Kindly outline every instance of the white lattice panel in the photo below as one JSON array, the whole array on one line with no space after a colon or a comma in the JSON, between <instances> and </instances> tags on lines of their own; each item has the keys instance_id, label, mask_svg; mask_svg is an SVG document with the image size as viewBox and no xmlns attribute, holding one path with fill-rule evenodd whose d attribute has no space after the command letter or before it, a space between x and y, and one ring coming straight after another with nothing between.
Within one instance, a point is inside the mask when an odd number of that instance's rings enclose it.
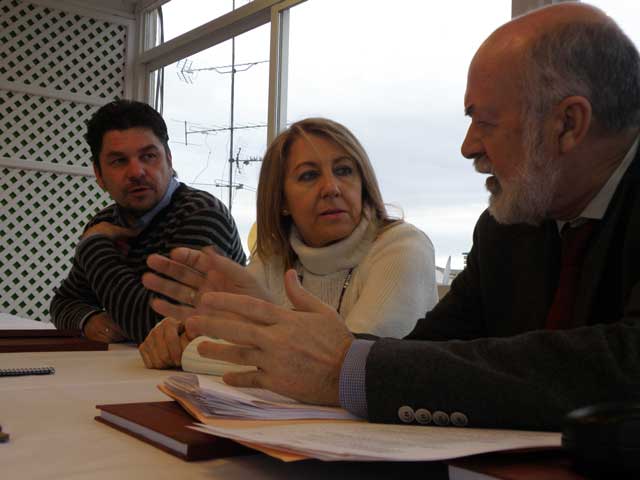
<instances>
[{"instance_id":1,"label":"white lattice panel","mask_svg":"<svg viewBox=\"0 0 640 480\"><path fill-rule=\"evenodd\" d=\"M49 320L49 303L55 286L65 277L71 265L75 245L88 218L109 203L109 198L100 191L92 177L71 176L35 171L25 171L3 168L2 172L0 206L0 222L4 247L0 252L2 283L0 310L33 319Z\"/></svg>"},{"instance_id":2,"label":"white lattice panel","mask_svg":"<svg viewBox=\"0 0 640 480\"><path fill-rule=\"evenodd\" d=\"M52 165L86 167L91 165L89 149L84 140L86 122L99 104L124 95L127 26L32 4L23 0L0 0L0 80L4 88L0 91L0 158L10 159L12 165L19 161L43 162L48 170ZM0 310L29 318L49 320L48 308L53 290L67 274L71 264L75 245L84 226L91 215L108 203L108 197L98 189L95 178L1 167L0 183Z\"/></svg>"},{"instance_id":3,"label":"white lattice panel","mask_svg":"<svg viewBox=\"0 0 640 480\"><path fill-rule=\"evenodd\" d=\"M91 167L90 149L83 138L86 128L86 122L98 107L85 104L77 104L56 99L0 90L0 148L1 156L19 158L71 165Z\"/></svg>"},{"instance_id":4,"label":"white lattice panel","mask_svg":"<svg viewBox=\"0 0 640 480\"><path fill-rule=\"evenodd\" d=\"M126 44L126 26L107 22L44 7L17 0L0 0L0 80L22 83L27 85L109 99L123 96L124 86L124 52Z\"/></svg>"}]
</instances>

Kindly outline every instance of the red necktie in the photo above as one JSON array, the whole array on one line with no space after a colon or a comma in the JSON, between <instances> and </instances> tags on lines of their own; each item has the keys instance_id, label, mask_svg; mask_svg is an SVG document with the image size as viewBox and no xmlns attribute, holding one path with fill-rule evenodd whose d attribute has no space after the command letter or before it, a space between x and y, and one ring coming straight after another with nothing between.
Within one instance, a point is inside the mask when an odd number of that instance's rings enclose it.
<instances>
[{"instance_id":1,"label":"red necktie","mask_svg":"<svg viewBox=\"0 0 640 480\"><path fill-rule=\"evenodd\" d=\"M561 266L557 288L553 303L549 311L546 323L546 329L565 329L573 327L573 313L579 279L588 245L595 222L591 221L586 221L578 226L573 227L566 223L562 230L562 241Z\"/></svg>"}]
</instances>

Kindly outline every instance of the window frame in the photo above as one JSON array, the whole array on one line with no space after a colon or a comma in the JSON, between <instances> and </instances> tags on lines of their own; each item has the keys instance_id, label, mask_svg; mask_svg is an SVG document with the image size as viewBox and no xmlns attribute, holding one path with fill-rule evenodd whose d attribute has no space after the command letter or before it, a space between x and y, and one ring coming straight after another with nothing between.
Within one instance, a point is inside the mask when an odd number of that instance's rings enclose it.
<instances>
[{"instance_id":1,"label":"window frame","mask_svg":"<svg viewBox=\"0 0 640 480\"><path fill-rule=\"evenodd\" d=\"M133 71L134 85L131 98L146 102L156 107L153 95L156 85L156 79L153 73L182 59L240 35L267 23L271 25L269 69L267 139L269 144L286 125L287 110L289 15L290 9L308 0L255 0L189 31L160 45L154 46L149 44L157 37L157 8L170 0L144 0L139 3L136 13L137 23L137 54ZM570 0L512 0L512 18L533 9Z\"/></svg>"}]
</instances>

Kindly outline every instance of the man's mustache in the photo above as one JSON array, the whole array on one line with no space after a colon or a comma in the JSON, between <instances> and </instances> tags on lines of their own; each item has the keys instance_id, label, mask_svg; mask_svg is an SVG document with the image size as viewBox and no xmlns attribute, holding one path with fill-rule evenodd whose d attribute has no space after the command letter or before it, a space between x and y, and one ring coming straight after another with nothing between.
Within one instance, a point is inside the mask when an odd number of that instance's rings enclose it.
<instances>
[{"instance_id":1,"label":"man's mustache","mask_svg":"<svg viewBox=\"0 0 640 480\"><path fill-rule=\"evenodd\" d=\"M486 156L487 155L482 155L474 158L473 163L475 169L478 173L487 174L493 174L493 167Z\"/></svg>"}]
</instances>

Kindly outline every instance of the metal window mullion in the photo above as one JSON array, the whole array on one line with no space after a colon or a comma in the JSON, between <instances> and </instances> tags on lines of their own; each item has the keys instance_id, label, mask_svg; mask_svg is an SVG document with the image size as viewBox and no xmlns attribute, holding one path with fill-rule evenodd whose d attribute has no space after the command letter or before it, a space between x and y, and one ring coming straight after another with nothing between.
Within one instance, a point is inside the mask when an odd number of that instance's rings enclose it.
<instances>
[{"instance_id":1,"label":"metal window mullion","mask_svg":"<svg viewBox=\"0 0 640 480\"><path fill-rule=\"evenodd\" d=\"M71 165L59 164L28 159L2 156L0 159L0 167L4 167L19 170L30 170L78 176L94 177L95 175L92 167L84 167Z\"/></svg>"},{"instance_id":2,"label":"metal window mullion","mask_svg":"<svg viewBox=\"0 0 640 480\"><path fill-rule=\"evenodd\" d=\"M84 95L65 91L39 87L18 82L13 82L0 80L0 90L3 90L31 95L57 99L76 103L102 106L110 100L102 98Z\"/></svg>"},{"instance_id":3,"label":"metal window mullion","mask_svg":"<svg viewBox=\"0 0 640 480\"><path fill-rule=\"evenodd\" d=\"M288 81L289 19L290 9L307 0L286 0L272 7L271 16L271 31L269 85L268 118L267 144L270 144L280 131L286 127L287 115Z\"/></svg>"},{"instance_id":4,"label":"metal window mullion","mask_svg":"<svg viewBox=\"0 0 640 480\"><path fill-rule=\"evenodd\" d=\"M124 49L124 55L123 90L123 94L124 98L133 98L136 84L135 67L135 60L137 56L136 46L136 39L138 34L138 23L134 21L127 24L126 27L126 41Z\"/></svg>"},{"instance_id":5,"label":"metal window mullion","mask_svg":"<svg viewBox=\"0 0 640 480\"><path fill-rule=\"evenodd\" d=\"M138 59L139 63L144 64L147 72L169 65L177 61L223 42L260 26L270 21L270 8L280 0L254 0L254 1L179 36L163 44L142 53Z\"/></svg>"}]
</instances>

